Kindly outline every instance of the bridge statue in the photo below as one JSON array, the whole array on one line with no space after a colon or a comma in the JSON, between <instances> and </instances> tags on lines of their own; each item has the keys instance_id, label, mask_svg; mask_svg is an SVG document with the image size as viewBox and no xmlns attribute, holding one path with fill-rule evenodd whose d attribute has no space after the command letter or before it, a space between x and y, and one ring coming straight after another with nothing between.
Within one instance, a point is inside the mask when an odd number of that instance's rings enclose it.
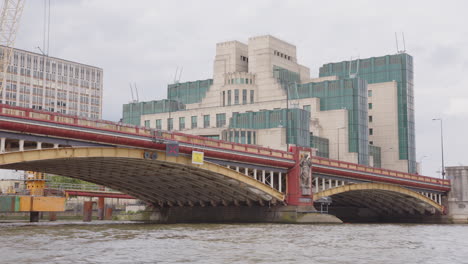
<instances>
[{"instance_id":1,"label":"bridge statue","mask_svg":"<svg viewBox=\"0 0 468 264\"><path fill-rule=\"evenodd\" d=\"M307 153L302 155L300 162L300 184L302 192L302 195L311 195L311 172L312 162L310 156L311 155Z\"/></svg>"}]
</instances>

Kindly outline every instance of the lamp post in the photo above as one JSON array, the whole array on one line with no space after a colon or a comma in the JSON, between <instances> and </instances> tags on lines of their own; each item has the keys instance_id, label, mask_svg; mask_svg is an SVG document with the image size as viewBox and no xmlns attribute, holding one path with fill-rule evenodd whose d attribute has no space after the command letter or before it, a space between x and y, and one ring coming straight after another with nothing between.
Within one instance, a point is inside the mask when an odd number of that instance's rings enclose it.
<instances>
[{"instance_id":1,"label":"lamp post","mask_svg":"<svg viewBox=\"0 0 468 264\"><path fill-rule=\"evenodd\" d=\"M445 174L444 157L443 139L443 120L440 118L434 118L433 121L440 121L440 125L441 143L441 153L442 169L441 171L442 179L445 179Z\"/></svg>"},{"instance_id":2,"label":"lamp post","mask_svg":"<svg viewBox=\"0 0 468 264\"><path fill-rule=\"evenodd\" d=\"M344 129L347 127L339 127L341 128L337 128L337 158L339 162L340 158L340 151L339 147L340 145L339 141L340 129Z\"/></svg>"}]
</instances>

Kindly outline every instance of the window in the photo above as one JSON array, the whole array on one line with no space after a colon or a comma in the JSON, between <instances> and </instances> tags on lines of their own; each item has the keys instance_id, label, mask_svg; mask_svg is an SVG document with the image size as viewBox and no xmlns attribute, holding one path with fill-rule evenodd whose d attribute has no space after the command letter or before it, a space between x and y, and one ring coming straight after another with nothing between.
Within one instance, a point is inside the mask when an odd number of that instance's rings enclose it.
<instances>
[{"instance_id":1,"label":"window","mask_svg":"<svg viewBox=\"0 0 468 264\"><path fill-rule=\"evenodd\" d=\"M179 117L179 130L181 130L185 129L185 117Z\"/></svg>"},{"instance_id":2,"label":"window","mask_svg":"<svg viewBox=\"0 0 468 264\"><path fill-rule=\"evenodd\" d=\"M157 119L156 122L156 129L162 129L162 120L161 119Z\"/></svg>"},{"instance_id":3,"label":"window","mask_svg":"<svg viewBox=\"0 0 468 264\"><path fill-rule=\"evenodd\" d=\"M204 128L209 128L210 126L210 115L206 115L202 116L204 117Z\"/></svg>"},{"instance_id":4,"label":"window","mask_svg":"<svg viewBox=\"0 0 468 264\"><path fill-rule=\"evenodd\" d=\"M226 99L225 101L226 97L225 99L226 93L224 90L222 93L222 105L225 106L225 105Z\"/></svg>"},{"instance_id":5,"label":"window","mask_svg":"<svg viewBox=\"0 0 468 264\"><path fill-rule=\"evenodd\" d=\"M368 103L368 109L373 109L373 107L372 103Z\"/></svg>"},{"instance_id":6,"label":"window","mask_svg":"<svg viewBox=\"0 0 468 264\"><path fill-rule=\"evenodd\" d=\"M254 103L254 90L250 90L250 102L251 104Z\"/></svg>"},{"instance_id":7,"label":"window","mask_svg":"<svg viewBox=\"0 0 468 264\"><path fill-rule=\"evenodd\" d=\"M369 116L368 119L369 117L369 122L373 122L373 116Z\"/></svg>"},{"instance_id":8,"label":"window","mask_svg":"<svg viewBox=\"0 0 468 264\"><path fill-rule=\"evenodd\" d=\"M144 126L148 128L150 127L150 120L145 120L144 122Z\"/></svg>"},{"instance_id":9,"label":"window","mask_svg":"<svg viewBox=\"0 0 468 264\"><path fill-rule=\"evenodd\" d=\"M369 128L369 135L373 135L373 128Z\"/></svg>"},{"instance_id":10,"label":"window","mask_svg":"<svg viewBox=\"0 0 468 264\"><path fill-rule=\"evenodd\" d=\"M311 106L309 105L304 105L303 108L303 110L305 110L309 112L311 112Z\"/></svg>"},{"instance_id":11,"label":"window","mask_svg":"<svg viewBox=\"0 0 468 264\"><path fill-rule=\"evenodd\" d=\"M369 141L369 144L372 145L373 145L373 141Z\"/></svg>"},{"instance_id":12,"label":"window","mask_svg":"<svg viewBox=\"0 0 468 264\"><path fill-rule=\"evenodd\" d=\"M372 97L372 90L368 90L368 97Z\"/></svg>"},{"instance_id":13,"label":"window","mask_svg":"<svg viewBox=\"0 0 468 264\"><path fill-rule=\"evenodd\" d=\"M227 100L228 98L227 102L229 107L231 104L231 90L228 90L227 96L228 96Z\"/></svg>"},{"instance_id":14,"label":"window","mask_svg":"<svg viewBox=\"0 0 468 264\"><path fill-rule=\"evenodd\" d=\"M168 118L167 121L167 130L171 131L172 129L173 131L173 118Z\"/></svg>"},{"instance_id":15,"label":"window","mask_svg":"<svg viewBox=\"0 0 468 264\"><path fill-rule=\"evenodd\" d=\"M194 129L192 128L197 128L197 116L192 116L191 119L191 128Z\"/></svg>"},{"instance_id":16,"label":"window","mask_svg":"<svg viewBox=\"0 0 468 264\"><path fill-rule=\"evenodd\" d=\"M218 128L223 127L226 123L226 114L224 113L220 114L216 114L216 127Z\"/></svg>"},{"instance_id":17,"label":"window","mask_svg":"<svg viewBox=\"0 0 468 264\"><path fill-rule=\"evenodd\" d=\"M244 89L242 91L242 104L247 104L247 91L248 90Z\"/></svg>"},{"instance_id":18,"label":"window","mask_svg":"<svg viewBox=\"0 0 468 264\"><path fill-rule=\"evenodd\" d=\"M239 104L239 91L240 90L236 89L233 91L235 92L234 99L234 104L237 105Z\"/></svg>"}]
</instances>

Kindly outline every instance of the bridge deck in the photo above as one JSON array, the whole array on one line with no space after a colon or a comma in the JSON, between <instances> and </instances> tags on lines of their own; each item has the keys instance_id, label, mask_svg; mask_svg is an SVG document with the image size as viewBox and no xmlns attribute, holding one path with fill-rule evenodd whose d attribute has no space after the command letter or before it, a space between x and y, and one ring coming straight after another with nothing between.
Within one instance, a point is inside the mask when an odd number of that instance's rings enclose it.
<instances>
[{"instance_id":1,"label":"bridge deck","mask_svg":"<svg viewBox=\"0 0 468 264\"><path fill-rule=\"evenodd\" d=\"M112 146L122 146L138 148L165 150L166 144L178 142L180 153L190 154L193 150L202 150L207 158L257 164L263 166L290 169L297 165L293 153L252 145L235 143L176 132L172 132L101 120L96 120L79 117L0 104L0 130L15 133L26 133L35 135L70 139ZM357 164L316 157L313 157L313 173L360 179L365 181L380 182L439 191L444 192L450 190L450 181L430 177L365 166Z\"/></svg>"}]
</instances>

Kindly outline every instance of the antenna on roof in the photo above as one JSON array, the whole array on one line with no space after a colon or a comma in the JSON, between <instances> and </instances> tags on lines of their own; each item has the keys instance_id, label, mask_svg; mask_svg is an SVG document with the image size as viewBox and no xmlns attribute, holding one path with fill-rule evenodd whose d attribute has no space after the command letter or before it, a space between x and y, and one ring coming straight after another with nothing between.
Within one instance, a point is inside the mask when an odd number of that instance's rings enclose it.
<instances>
[{"instance_id":1,"label":"antenna on roof","mask_svg":"<svg viewBox=\"0 0 468 264\"><path fill-rule=\"evenodd\" d=\"M176 70L174 76L174 81L172 82L177 83L177 77L179 68L177 65Z\"/></svg>"},{"instance_id":2,"label":"antenna on roof","mask_svg":"<svg viewBox=\"0 0 468 264\"><path fill-rule=\"evenodd\" d=\"M407 52L406 51L405 41L404 32L402 32L403 44L403 48L404 48L403 52Z\"/></svg>"},{"instance_id":3,"label":"antenna on roof","mask_svg":"<svg viewBox=\"0 0 468 264\"><path fill-rule=\"evenodd\" d=\"M135 103L139 102L139 97L137 87L135 82L132 87L132 83L129 83L131 93L132 101L130 102ZM132 90L135 90L135 97L134 95L134 91Z\"/></svg>"},{"instance_id":4,"label":"antenna on roof","mask_svg":"<svg viewBox=\"0 0 468 264\"><path fill-rule=\"evenodd\" d=\"M131 100L132 98L131 102L135 102L133 91L132 85L130 82L129 85L131 93Z\"/></svg>"},{"instance_id":5,"label":"antenna on roof","mask_svg":"<svg viewBox=\"0 0 468 264\"><path fill-rule=\"evenodd\" d=\"M183 65L181 68L177 82L179 83L181 78L181 76L183 69Z\"/></svg>"},{"instance_id":6,"label":"antenna on roof","mask_svg":"<svg viewBox=\"0 0 468 264\"><path fill-rule=\"evenodd\" d=\"M139 101L139 97L138 90L135 82L134 85L134 86L136 94L136 99L138 103Z\"/></svg>"},{"instance_id":7,"label":"antenna on roof","mask_svg":"<svg viewBox=\"0 0 468 264\"><path fill-rule=\"evenodd\" d=\"M405 41L404 34L405 33L401 32L403 43L403 50L400 50L398 46L398 41L397 32L395 32L395 36L396 44L397 52L398 54L403 53L407 52L406 51Z\"/></svg>"},{"instance_id":8,"label":"antenna on roof","mask_svg":"<svg viewBox=\"0 0 468 264\"><path fill-rule=\"evenodd\" d=\"M398 45L398 41L397 32L395 32L396 47L397 53L400 53Z\"/></svg>"}]
</instances>

